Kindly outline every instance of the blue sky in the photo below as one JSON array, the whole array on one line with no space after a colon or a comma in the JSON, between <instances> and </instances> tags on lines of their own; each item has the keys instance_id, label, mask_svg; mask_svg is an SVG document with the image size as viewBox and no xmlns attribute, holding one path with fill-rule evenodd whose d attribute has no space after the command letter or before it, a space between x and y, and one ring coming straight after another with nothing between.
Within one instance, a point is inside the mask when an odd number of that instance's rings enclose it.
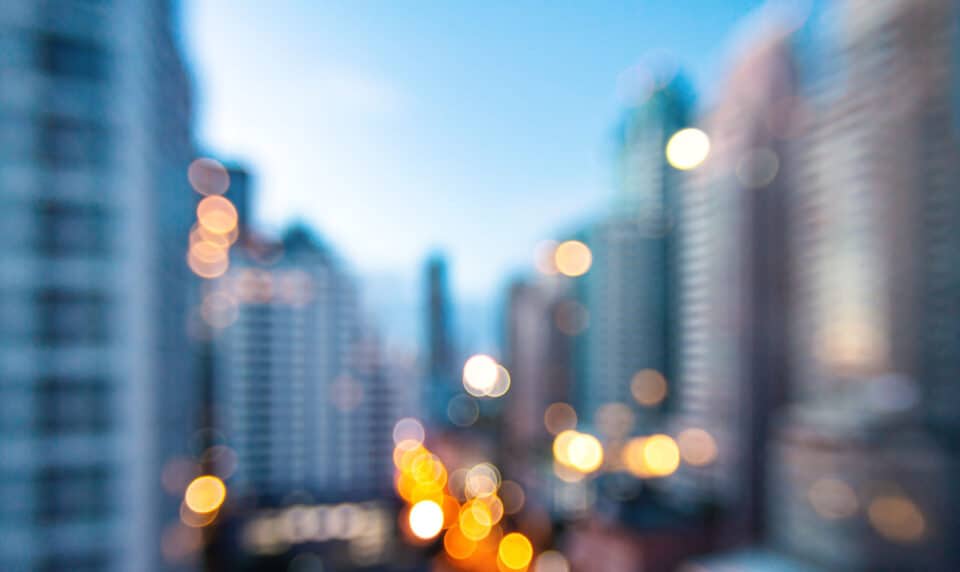
<instances>
[{"instance_id":1,"label":"blue sky","mask_svg":"<svg viewBox=\"0 0 960 572\"><path fill-rule=\"evenodd\" d=\"M415 285L423 258L434 247L450 254L455 293L463 300L492 300L511 272L529 265L536 242L603 206L610 195L610 134L621 104L617 87L624 71L645 61L672 62L684 69L707 101L723 73L729 39L740 19L763 2L759 0L519 1L403 1L325 0L321 1L193 0L183 3L185 44L196 79L199 142L219 156L247 161L258 178L258 218L273 229L298 216L314 224L362 274L387 284Z\"/></svg>"}]
</instances>

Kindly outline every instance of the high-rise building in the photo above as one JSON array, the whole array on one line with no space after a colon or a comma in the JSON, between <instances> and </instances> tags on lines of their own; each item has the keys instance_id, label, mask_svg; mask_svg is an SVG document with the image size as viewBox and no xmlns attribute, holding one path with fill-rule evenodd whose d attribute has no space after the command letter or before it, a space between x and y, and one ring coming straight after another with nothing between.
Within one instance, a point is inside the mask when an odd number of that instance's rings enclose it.
<instances>
[{"instance_id":1,"label":"high-rise building","mask_svg":"<svg viewBox=\"0 0 960 572\"><path fill-rule=\"evenodd\" d=\"M795 141L796 87L789 26L766 20L749 43L744 43L715 106L703 121L711 140L711 157L688 177L681 195L678 257L679 327L678 376L675 391L673 431L700 437L703 456L683 465L671 484L679 501L693 504L714 501L723 509L722 543L744 543L760 537L764 526L767 445L771 438L770 418L784 402L788 376L789 258L787 247L787 196L791 189L791 151Z\"/></svg>"},{"instance_id":2,"label":"high-rise building","mask_svg":"<svg viewBox=\"0 0 960 572\"><path fill-rule=\"evenodd\" d=\"M428 421L433 424L443 425L447 423L447 409L449 401L461 391L453 337L452 311L450 302L446 260L442 255L434 254L428 260L425 267L424 281L425 293L424 307L426 332L426 380L423 386L425 411Z\"/></svg>"},{"instance_id":3,"label":"high-rise building","mask_svg":"<svg viewBox=\"0 0 960 572\"><path fill-rule=\"evenodd\" d=\"M503 362L516 382L503 400L503 433L511 437L503 443L504 469L529 490L540 489L536 473L541 457L530 452L550 444L552 438L545 426L544 415L548 407L555 403L570 403L572 383L571 337L557 326L567 326L564 320L577 318L566 314L572 301L565 294L562 281L555 277L545 277L538 281L516 280L509 287L503 320L504 326Z\"/></svg>"},{"instance_id":4,"label":"high-rise building","mask_svg":"<svg viewBox=\"0 0 960 572\"><path fill-rule=\"evenodd\" d=\"M185 176L191 153L189 88L172 29L174 15L170 1L103 2L11 0L0 5L0 226L0 372L0 568L7 570L150 570L160 567L161 522L176 517L179 500L164 500L158 476L163 458L186 451L192 430L191 357L186 332L187 285L181 240L189 230L194 201Z\"/></svg>"},{"instance_id":5,"label":"high-rise building","mask_svg":"<svg viewBox=\"0 0 960 572\"><path fill-rule=\"evenodd\" d=\"M633 404L637 410L640 426L650 426L660 405L638 406L631 393L631 381L641 371L672 379L675 312L672 290L675 277L673 259L675 246L674 231L679 175L666 161L664 151L668 140L674 133L687 125L692 104L690 91L682 77L676 74L668 81L655 86L625 112L617 133L617 191L613 211L578 236L592 251L592 265L587 275L575 279L576 298L584 312L582 332L575 334L575 400L578 413L588 426L596 425L598 410L611 403Z\"/></svg>"},{"instance_id":6,"label":"high-rise building","mask_svg":"<svg viewBox=\"0 0 960 572\"><path fill-rule=\"evenodd\" d=\"M791 245L796 253L793 273L796 398L784 426L775 464L782 469L771 481L776 487L775 539L782 548L832 569L902 569L951 570L957 568L957 539L956 436L960 359L960 272L956 263L960 254L960 196L956 191L958 160L958 6L949 0L870 2L848 0L835 5L836 50L828 55L838 70L835 88L810 98L818 113L804 138L797 192L791 198Z\"/></svg>"},{"instance_id":7,"label":"high-rise building","mask_svg":"<svg viewBox=\"0 0 960 572\"><path fill-rule=\"evenodd\" d=\"M316 499L362 498L389 489L390 438L389 397L380 361L378 342L363 329L354 282L334 252L302 225L287 230L278 249L258 249L276 253L272 257L239 255L212 295L220 298L204 302L216 307L222 319L213 318L222 328L215 341L214 394L217 426L237 454L237 473L227 482L237 494L281 503L288 495L307 494Z\"/></svg>"}]
</instances>

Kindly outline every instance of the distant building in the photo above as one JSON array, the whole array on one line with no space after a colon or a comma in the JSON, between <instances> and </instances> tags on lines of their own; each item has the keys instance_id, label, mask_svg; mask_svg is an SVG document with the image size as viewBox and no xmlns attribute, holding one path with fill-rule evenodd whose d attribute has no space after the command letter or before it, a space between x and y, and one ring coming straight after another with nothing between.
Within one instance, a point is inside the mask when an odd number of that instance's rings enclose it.
<instances>
[{"instance_id":1,"label":"distant building","mask_svg":"<svg viewBox=\"0 0 960 572\"><path fill-rule=\"evenodd\" d=\"M254 224L253 202L254 198L253 187L253 176L246 166L234 163L225 165L229 176L230 185L226 195L237 210L239 231L243 239L247 238Z\"/></svg>"},{"instance_id":2,"label":"distant building","mask_svg":"<svg viewBox=\"0 0 960 572\"><path fill-rule=\"evenodd\" d=\"M707 162L690 175L683 189L678 241L679 349L673 420L674 432L706 430L716 449L712 458L692 465L686 462L672 481L679 501L688 504L715 502L724 512L720 543L747 543L761 537L765 526L766 472L772 417L785 402L788 377L789 276L790 258L787 246L787 199L794 186L791 161L797 120L796 83L788 28L767 21L763 32L742 47L714 109L705 117L704 128L711 137L711 154Z\"/></svg>"},{"instance_id":3,"label":"distant building","mask_svg":"<svg viewBox=\"0 0 960 572\"><path fill-rule=\"evenodd\" d=\"M426 263L424 277L424 309L426 345L425 368L426 381L423 385L423 397L428 423L442 426L449 423L447 410L450 399L462 392L453 334L453 316L449 290L446 259L438 253L430 257Z\"/></svg>"},{"instance_id":4,"label":"distant building","mask_svg":"<svg viewBox=\"0 0 960 572\"><path fill-rule=\"evenodd\" d=\"M688 124L692 104L690 91L681 76L675 76L665 85L658 85L625 112L617 134L617 190L613 211L600 221L587 227L577 238L585 242L592 252L593 264L587 275L574 279L576 299L583 309L582 326L575 335L575 406L580 417L588 426L595 426L600 408L614 402L632 404L636 411L639 427L651 427L664 403L640 407L631 394L631 381L640 371L651 370L671 382L673 378L673 356L676 305L672 292L675 279L674 257L675 243L673 228L676 215L679 175L666 162L664 150L670 137Z\"/></svg>"},{"instance_id":5,"label":"distant building","mask_svg":"<svg viewBox=\"0 0 960 572\"><path fill-rule=\"evenodd\" d=\"M193 148L190 136L191 101L188 77L175 42L173 3L161 0L102 3L12 0L0 4L0 229L0 459L0 570L126 571L162 569L167 564L161 554L162 526L178 522L179 498L167 497L160 486L161 465L168 456L186 454L196 426L197 397L192 384L193 355L186 335L189 282L182 244L190 228L195 197L185 179Z\"/></svg>"},{"instance_id":6,"label":"distant building","mask_svg":"<svg viewBox=\"0 0 960 572\"><path fill-rule=\"evenodd\" d=\"M571 337L557 326L568 317L564 314L571 301L565 294L562 283L557 277L547 277L539 281L529 280L516 280L509 287L503 318L504 334L503 362L516 382L503 399L503 434L510 436L501 444L504 469L528 490L539 491L546 487L538 481L537 473L542 457L531 452L539 449L546 451L553 440L545 425L544 416L547 409L553 403L570 403L572 386Z\"/></svg>"},{"instance_id":7,"label":"distant building","mask_svg":"<svg viewBox=\"0 0 960 572\"><path fill-rule=\"evenodd\" d=\"M835 5L837 50L829 55L839 69L836 88L811 99L818 112L803 141L801 183L792 199L791 245L794 250L794 321L796 392L774 463L782 469L773 478L775 539L780 548L832 569L890 569L957 570L957 425L960 360L960 243L958 177L958 6L947 0L868 2L848 0Z\"/></svg>"},{"instance_id":8,"label":"distant building","mask_svg":"<svg viewBox=\"0 0 960 572\"><path fill-rule=\"evenodd\" d=\"M342 499L374 497L389 489L390 439L389 399L377 340L363 329L354 282L330 248L320 242L309 229L297 225L286 232L279 250L269 259L239 256L212 296L221 296L219 306L225 317L215 344L215 391L216 425L237 453L237 473L227 482L239 494L282 504L287 498Z\"/></svg>"}]
</instances>

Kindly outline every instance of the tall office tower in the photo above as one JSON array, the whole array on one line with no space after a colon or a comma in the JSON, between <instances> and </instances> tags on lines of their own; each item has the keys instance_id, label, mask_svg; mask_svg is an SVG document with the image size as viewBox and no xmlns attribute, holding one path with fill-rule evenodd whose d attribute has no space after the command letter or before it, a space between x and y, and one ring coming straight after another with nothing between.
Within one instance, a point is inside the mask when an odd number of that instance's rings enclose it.
<instances>
[{"instance_id":1,"label":"tall office tower","mask_svg":"<svg viewBox=\"0 0 960 572\"><path fill-rule=\"evenodd\" d=\"M215 339L214 398L217 425L237 454L237 472L228 483L239 496L252 495L268 501L281 502L290 494L305 493L319 499L371 495L387 480L386 470L378 474L382 442L389 437L389 428L383 429L384 386L377 344L362 331L355 285L331 249L320 242L307 228L297 225L286 232L282 241L282 255L268 259L239 256L214 293L224 329Z\"/></svg>"},{"instance_id":2,"label":"tall office tower","mask_svg":"<svg viewBox=\"0 0 960 572\"><path fill-rule=\"evenodd\" d=\"M504 434L511 437L504 442L504 468L512 478L517 479L529 489L537 486L535 472L541 457L529 453L548 444L552 439L544 424L545 412L551 404L561 402L569 404L572 378L571 339L561 328L567 328L576 316L569 315L573 301L565 295L562 281L554 277L544 277L537 281L515 280L509 288L503 321L505 330L504 335L503 361L515 382L505 397L503 413Z\"/></svg>"},{"instance_id":3,"label":"tall office tower","mask_svg":"<svg viewBox=\"0 0 960 572\"><path fill-rule=\"evenodd\" d=\"M784 404L787 378L788 318L787 196L791 188L791 149L795 141L796 83L790 43L790 27L766 19L747 44L743 44L716 105L704 121L712 143L710 159L689 177L682 194L679 238L679 368L673 424L679 435L693 436L694 463L685 463L671 484L679 501L693 504L713 500L724 510L721 542L734 543L758 539L764 526L765 474L771 414Z\"/></svg>"},{"instance_id":4,"label":"tall office tower","mask_svg":"<svg viewBox=\"0 0 960 572\"><path fill-rule=\"evenodd\" d=\"M958 166L958 16L956 3L946 0L867 2L850 0L836 5L839 37L830 61L840 63L839 85L820 99L819 114L803 144L807 150L792 212L795 292L795 365L797 398L783 431L778 460L783 472L771 480L777 486L776 537L782 547L834 569L907 570L957 570L956 432L960 365L960 272L956 263L960 254L960 195L955 191Z\"/></svg>"},{"instance_id":5,"label":"tall office tower","mask_svg":"<svg viewBox=\"0 0 960 572\"><path fill-rule=\"evenodd\" d=\"M189 228L193 198L185 181L190 105L186 79L172 36L170 3L161 0L101 3L60 0L41 2L11 0L0 3L0 263L0 534L0 570L150 570L159 566L160 512L159 461L186 446L187 413L172 406L188 404L189 356L183 337L185 326L182 237Z\"/></svg>"},{"instance_id":6,"label":"tall office tower","mask_svg":"<svg viewBox=\"0 0 960 572\"><path fill-rule=\"evenodd\" d=\"M592 250L593 264L588 274L576 280L577 298L586 310L586 329L576 336L577 368L576 397L578 414L588 425L595 424L598 411L607 404L618 402L637 405L631 394L631 381L639 372L673 378L672 353L675 306L671 292L675 278L672 260L675 240L673 236L679 177L665 160L664 149L669 138L677 131L687 125L692 103L689 90L680 76L675 76L665 85L658 85L626 111L618 130L617 169L618 188L613 212L583 232L582 238ZM641 426L652 424L656 406L637 406Z\"/></svg>"},{"instance_id":7,"label":"tall office tower","mask_svg":"<svg viewBox=\"0 0 960 572\"><path fill-rule=\"evenodd\" d=\"M460 389L460 380L453 339L452 311L450 302L446 260L441 254L434 254L428 260L425 267L424 282L426 296L424 303L427 351L426 380L423 387L425 410L429 423L443 425L447 423L447 409L450 399L457 395Z\"/></svg>"},{"instance_id":8,"label":"tall office tower","mask_svg":"<svg viewBox=\"0 0 960 572\"><path fill-rule=\"evenodd\" d=\"M228 164L226 167L230 184L226 196L230 200L237 210L240 238L245 241L252 227L253 220L253 177L249 170L243 165L237 164Z\"/></svg>"}]
</instances>

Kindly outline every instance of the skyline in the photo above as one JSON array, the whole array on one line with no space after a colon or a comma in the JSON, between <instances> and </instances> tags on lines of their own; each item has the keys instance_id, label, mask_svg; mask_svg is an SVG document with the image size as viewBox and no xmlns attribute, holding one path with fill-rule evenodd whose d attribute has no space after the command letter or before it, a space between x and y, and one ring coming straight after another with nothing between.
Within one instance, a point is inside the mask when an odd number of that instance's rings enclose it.
<instances>
[{"instance_id":1,"label":"skyline","mask_svg":"<svg viewBox=\"0 0 960 572\"><path fill-rule=\"evenodd\" d=\"M551 12L546 22L533 4L509 7L501 2L478 9L438 5L418 6L416 11L389 5L331 3L321 10L290 5L270 6L212 0L185 4L181 15L187 56L194 69L198 139L203 148L217 156L247 163L257 179L256 217L271 230L299 217L318 227L362 277L397 284L417 295L419 270L428 253L439 248L451 258L452 289L456 299L486 306L499 296L507 278L518 269L529 269L536 243L604 208L612 194L612 134L625 100L616 93L623 73L639 62L673 61L687 74L697 94L698 111L708 104L746 16L764 2L750 0L696 5L704 18L688 19L692 4L643 2L630 7L608 3L597 9L567 6ZM287 105L278 106L266 85L286 94ZM300 90L283 89L296 81ZM266 43L272 49L251 49Z\"/></svg>"}]
</instances>

